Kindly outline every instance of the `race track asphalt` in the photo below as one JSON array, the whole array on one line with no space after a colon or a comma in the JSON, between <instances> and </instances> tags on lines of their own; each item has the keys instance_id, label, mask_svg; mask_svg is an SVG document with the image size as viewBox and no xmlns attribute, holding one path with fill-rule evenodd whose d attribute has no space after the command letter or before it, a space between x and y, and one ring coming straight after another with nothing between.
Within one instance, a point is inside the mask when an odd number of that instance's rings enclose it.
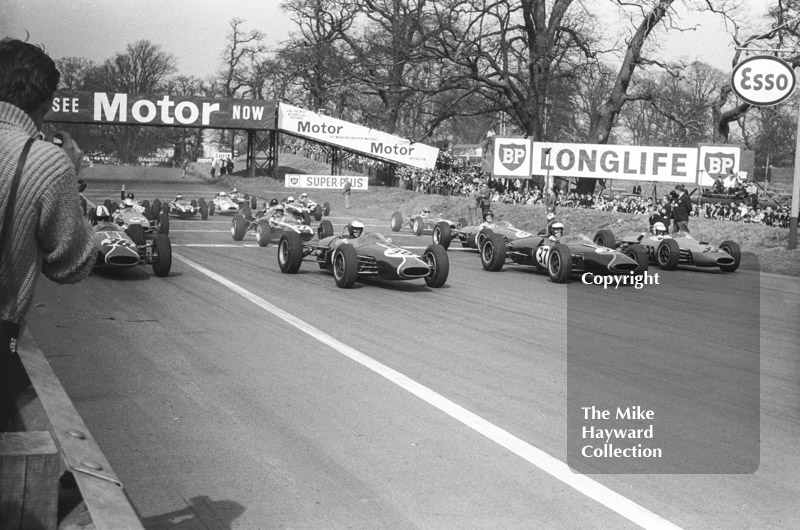
<instances>
[{"instance_id":1,"label":"race track asphalt","mask_svg":"<svg viewBox=\"0 0 800 530\"><path fill-rule=\"evenodd\" d=\"M230 217L212 216L208 221L171 219L174 265L168 278L156 278L146 266L117 273L97 273L74 287L40 281L27 325L114 468L148 529L366 529L781 528L800 528L797 510L800 425L800 281L795 278L741 271L733 274L686 270L659 274L660 285L611 292L575 280L560 286L533 269L511 266L494 274L483 270L476 252L452 247L450 276L444 289L430 289L422 282L360 282L350 291L336 288L332 276L306 261L296 276L280 273L275 246L259 248L250 234L241 244L231 240ZM574 405L603 404L619 388L629 404L651 403L656 433L688 433L666 444L668 467L654 474L642 461L620 472L581 474L567 467L574 462L568 441ZM191 179L138 179L134 171L125 186L140 198L210 197L217 188ZM431 237L389 232L387 219L363 218L368 228L385 232L398 244L421 252ZM85 193L94 202L118 197L120 182L94 180ZM349 219L335 202L330 217L338 233Z\"/></svg>"}]
</instances>

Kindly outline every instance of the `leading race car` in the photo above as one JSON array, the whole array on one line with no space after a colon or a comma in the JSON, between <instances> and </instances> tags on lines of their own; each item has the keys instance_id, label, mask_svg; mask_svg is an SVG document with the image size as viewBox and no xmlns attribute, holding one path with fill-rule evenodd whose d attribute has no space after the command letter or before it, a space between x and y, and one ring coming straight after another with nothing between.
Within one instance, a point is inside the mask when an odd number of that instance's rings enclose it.
<instances>
[{"instance_id":1,"label":"leading race car","mask_svg":"<svg viewBox=\"0 0 800 530\"><path fill-rule=\"evenodd\" d=\"M288 274L296 273L307 256L313 256L320 268L332 272L337 286L343 288L351 288L358 278L377 278L387 280L406 280L423 279L428 286L436 288L441 287L445 284L449 273L449 262L447 253L443 247L433 244L429 245L421 255L415 254L394 244L380 233L363 233L363 224L353 221L346 228L347 232L341 236L328 235L320 225L320 240L304 243L296 233L288 232L281 236L278 248L278 260L281 271Z\"/></svg>"},{"instance_id":2,"label":"leading race car","mask_svg":"<svg viewBox=\"0 0 800 530\"><path fill-rule=\"evenodd\" d=\"M445 225L452 231L462 226L466 225L466 221L463 217L456 222L443 218L439 215L432 214L429 209L424 209L422 213L414 216L407 220L404 220L402 215L399 211L395 211L392 215L391 222L391 229L395 232L400 231L404 226L408 226L417 236L422 235L426 232L431 233L435 231L437 226L444 223L440 229ZM442 237L442 241L446 240L449 242L448 238ZM448 247L442 243L438 243L446 248Z\"/></svg>"},{"instance_id":3,"label":"leading race car","mask_svg":"<svg viewBox=\"0 0 800 530\"><path fill-rule=\"evenodd\" d=\"M515 264L534 266L539 270L547 270L552 282L565 283L571 275L588 272L597 275L634 273L639 276L648 270L648 262L646 253L643 247L634 245L624 251L612 249L598 245L583 234L564 236L562 223L552 223L547 234L533 235L510 240L488 228L484 229L483 243L480 249L481 262L486 271L500 271L507 261Z\"/></svg>"},{"instance_id":4,"label":"leading race car","mask_svg":"<svg viewBox=\"0 0 800 530\"><path fill-rule=\"evenodd\" d=\"M717 247L705 242L699 241L691 237L667 235L666 227L661 222L654 224L652 232L626 235L617 240L610 230L599 230L594 238L595 243L609 248L613 248L625 251L630 248L639 246L643 247L650 263L658 265L662 270L673 270L681 265L709 268L717 267L724 272L733 272L737 270L741 261L741 253L739 245L735 242L730 240L724 241Z\"/></svg>"},{"instance_id":5,"label":"leading race car","mask_svg":"<svg viewBox=\"0 0 800 530\"><path fill-rule=\"evenodd\" d=\"M95 227L94 241L98 254L95 267L100 268L122 269L131 267L141 264L150 264L155 275L161 277L167 276L171 270L172 256L171 243L169 237L164 234L155 234L153 238L145 238L141 224L132 224L123 230L115 223L102 222Z\"/></svg>"},{"instance_id":6,"label":"leading race car","mask_svg":"<svg viewBox=\"0 0 800 530\"><path fill-rule=\"evenodd\" d=\"M248 232L254 233L259 246L265 247L271 242L277 241L284 232L292 232L298 234L302 241L309 241L314 237L315 233L311 227L298 221L291 215L284 214L284 205L276 205L263 211L259 211L252 215L247 216L240 214L235 215L232 220L231 229L232 238L236 241L242 241ZM330 221L323 221L328 224L325 229L332 234L333 230Z\"/></svg>"},{"instance_id":7,"label":"leading race car","mask_svg":"<svg viewBox=\"0 0 800 530\"><path fill-rule=\"evenodd\" d=\"M106 198L101 208L94 208L89 211L88 217L93 226L101 222L111 222L116 224L124 230L131 225L141 225L143 234L158 233L168 235L170 227L168 214L148 205L146 201L139 203L128 197L120 204ZM161 207L156 203L155 207Z\"/></svg>"},{"instance_id":8,"label":"leading race car","mask_svg":"<svg viewBox=\"0 0 800 530\"><path fill-rule=\"evenodd\" d=\"M170 214L181 219L189 219L200 215L202 220L207 220L209 213L209 207L204 198L197 200L192 199L191 201L184 199L183 195L179 194L167 205L166 211Z\"/></svg>"}]
</instances>

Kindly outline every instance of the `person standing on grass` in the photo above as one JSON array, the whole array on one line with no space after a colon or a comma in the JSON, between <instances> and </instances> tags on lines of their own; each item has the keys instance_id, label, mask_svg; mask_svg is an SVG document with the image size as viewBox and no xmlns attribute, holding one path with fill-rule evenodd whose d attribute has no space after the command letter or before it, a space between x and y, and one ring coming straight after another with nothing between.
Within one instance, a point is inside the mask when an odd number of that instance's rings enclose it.
<instances>
[{"instance_id":1,"label":"person standing on grass","mask_svg":"<svg viewBox=\"0 0 800 530\"><path fill-rule=\"evenodd\" d=\"M349 209L350 208L350 204L351 186L349 179L345 181L345 183L343 187L343 193L345 204L345 209Z\"/></svg>"},{"instance_id":2,"label":"person standing on grass","mask_svg":"<svg viewBox=\"0 0 800 530\"><path fill-rule=\"evenodd\" d=\"M673 232L683 232L689 235L688 223L693 209L693 205L683 185L678 185L674 188L678 192L678 196L672 211L672 215L674 222Z\"/></svg>"}]
</instances>

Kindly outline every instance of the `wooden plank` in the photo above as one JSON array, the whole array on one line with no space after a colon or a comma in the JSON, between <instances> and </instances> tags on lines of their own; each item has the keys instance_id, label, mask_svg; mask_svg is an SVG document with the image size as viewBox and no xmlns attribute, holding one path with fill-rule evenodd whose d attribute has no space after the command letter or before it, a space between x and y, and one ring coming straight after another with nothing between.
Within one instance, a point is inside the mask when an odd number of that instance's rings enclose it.
<instances>
[{"instance_id":1,"label":"wooden plank","mask_svg":"<svg viewBox=\"0 0 800 530\"><path fill-rule=\"evenodd\" d=\"M30 333L26 330L18 344L18 352L51 425L51 432L67 466L72 471L95 526L99 530L144 530L141 522L125 493L117 476L97 443L94 439Z\"/></svg>"},{"instance_id":2,"label":"wooden plank","mask_svg":"<svg viewBox=\"0 0 800 530\"><path fill-rule=\"evenodd\" d=\"M60 471L60 455L50 433L46 431L0 433L0 529L5 530L31 529L44 530L56 530L58 523L58 479Z\"/></svg>"}]
</instances>

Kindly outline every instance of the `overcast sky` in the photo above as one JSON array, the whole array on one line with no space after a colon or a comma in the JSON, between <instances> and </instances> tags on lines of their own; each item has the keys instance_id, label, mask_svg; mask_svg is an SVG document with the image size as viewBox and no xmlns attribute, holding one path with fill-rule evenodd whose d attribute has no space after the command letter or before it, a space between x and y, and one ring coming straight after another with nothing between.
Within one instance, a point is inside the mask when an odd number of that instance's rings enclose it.
<instances>
[{"instance_id":1,"label":"overcast sky","mask_svg":"<svg viewBox=\"0 0 800 530\"><path fill-rule=\"evenodd\" d=\"M229 30L228 22L234 17L245 19L245 30L257 29L265 33L268 46L276 46L287 37L294 26L280 8L281 0L0 0L0 35L26 39L26 31L30 33L30 42L44 45L54 59L71 56L87 58L99 63L119 52L124 52L127 45L140 40L149 40L177 58L179 73L204 78L213 74L220 64L219 56L226 44L225 36ZM719 18L695 15L683 21L685 25L697 25L696 31L675 34L663 39L665 57L699 59L725 71L729 71L734 48ZM770 2L766 0L743 0L752 18L758 18ZM587 3L608 4L608 0L586 0Z\"/></svg>"}]
</instances>

